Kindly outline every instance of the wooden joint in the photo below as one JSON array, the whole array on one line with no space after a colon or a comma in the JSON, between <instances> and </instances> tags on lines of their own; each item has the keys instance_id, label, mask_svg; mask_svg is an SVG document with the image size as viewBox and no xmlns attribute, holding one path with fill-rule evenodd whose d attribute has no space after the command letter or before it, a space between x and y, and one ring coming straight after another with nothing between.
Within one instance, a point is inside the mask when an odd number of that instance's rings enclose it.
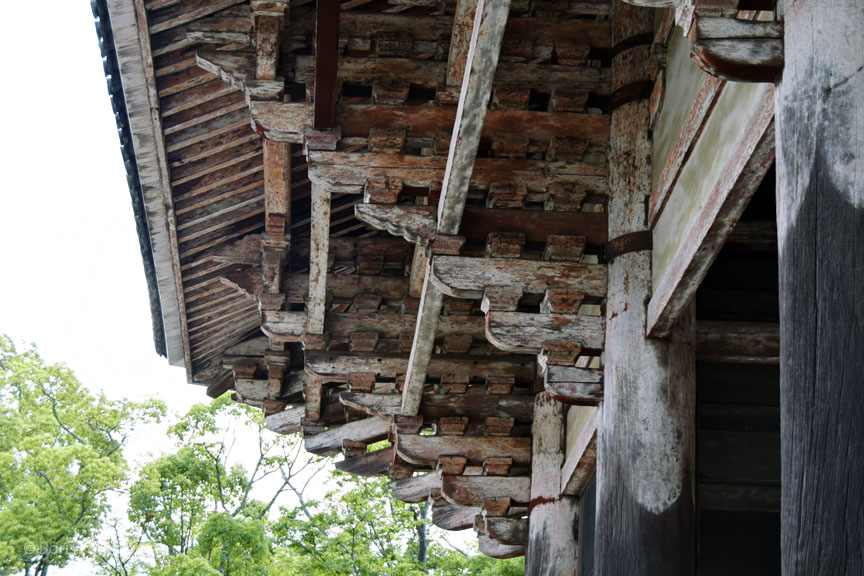
<instances>
[{"instance_id":1,"label":"wooden joint","mask_svg":"<svg viewBox=\"0 0 864 576\"><path fill-rule=\"evenodd\" d=\"M486 417L484 431L487 436L509 436L515 424L515 419L511 417Z\"/></svg>"},{"instance_id":2,"label":"wooden joint","mask_svg":"<svg viewBox=\"0 0 864 576\"><path fill-rule=\"evenodd\" d=\"M362 352L373 352L379 339L379 333L372 331L357 331L352 333L349 335L350 349L351 351Z\"/></svg>"},{"instance_id":3,"label":"wooden joint","mask_svg":"<svg viewBox=\"0 0 864 576\"><path fill-rule=\"evenodd\" d=\"M550 140L547 157L551 161L556 161L572 163L582 162L584 155L589 143L587 138L568 136L553 136Z\"/></svg>"},{"instance_id":4,"label":"wooden joint","mask_svg":"<svg viewBox=\"0 0 864 576\"><path fill-rule=\"evenodd\" d=\"M557 211L580 212L586 196L586 190L585 186L573 183L562 183L553 183L548 187L544 203L544 209Z\"/></svg>"},{"instance_id":5,"label":"wooden joint","mask_svg":"<svg viewBox=\"0 0 864 576\"><path fill-rule=\"evenodd\" d=\"M512 502L511 498L504 498L490 498L484 499L482 509L483 507L483 514L487 517L506 517L511 506Z\"/></svg>"},{"instance_id":6,"label":"wooden joint","mask_svg":"<svg viewBox=\"0 0 864 576\"><path fill-rule=\"evenodd\" d=\"M517 286L487 286L484 290L481 302L481 310L485 313L492 311L513 311L517 310L519 302L523 295L522 289Z\"/></svg>"},{"instance_id":7,"label":"wooden joint","mask_svg":"<svg viewBox=\"0 0 864 576\"><path fill-rule=\"evenodd\" d=\"M388 204L386 205L396 204L403 189L403 181L385 178L383 179L369 179L365 182L363 199L365 204Z\"/></svg>"},{"instance_id":8,"label":"wooden joint","mask_svg":"<svg viewBox=\"0 0 864 576\"><path fill-rule=\"evenodd\" d=\"M464 471L467 464L468 460L465 456L441 456L438 461L435 469L443 475L461 475Z\"/></svg>"},{"instance_id":9,"label":"wooden joint","mask_svg":"<svg viewBox=\"0 0 864 576\"><path fill-rule=\"evenodd\" d=\"M506 476L509 474L513 461L511 457L490 457L483 460L482 470L483 476Z\"/></svg>"},{"instance_id":10,"label":"wooden joint","mask_svg":"<svg viewBox=\"0 0 864 576\"><path fill-rule=\"evenodd\" d=\"M540 314L577 314L584 298L584 294L582 291L565 288L557 288L549 287L546 291L540 305Z\"/></svg>"},{"instance_id":11,"label":"wooden joint","mask_svg":"<svg viewBox=\"0 0 864 576\"><path fill-rule=\"evenodd\" d=\"M468 417L443 417L439 419L439 424L442 434L460 436L464 435L468 424Z\"/></svg>"},{"instance_id":12,"label":"wooden joint","mask_svg":"<svg viewBox=\"0 0 864 576\"><path fill-rule=\"evenodd\" d=\"M369 372L350 372L348 376L348 387L351 392L362 392L369 393L373 391L376 381L376 377L375 373Z\"/></svg>"},{"instance_id":13,"label":"wooden joint","mask_svg":"<svg viewBox=\"0 0 864 576\"><path fill-rule=\"evenodd\" d=\"M467 375L457 374L447 374L441 376L440 392L444 394L466 394L470 379Z\"/></svg>"},{"instance_id":14,"label":"wooden joint","mask_svg":"<svg viewBox=\"0 0 864 576\"><path fill-rule=\"evenodd\" d=\"M538 355L538 364L541 370L545 373L548 366L574 366L582 351L581 345L571 342L546 342Z\"/></svg>"},{"instance_id":15,"label":"wooden joint","mask_svg":"<svg viewBox=\"0 0 864 576\"><path fill-rule=\"evenodd\" d=\"M437 234L433 234L429 243L429 253L433 255L459 255L466 241L465 236Z\"/></svg>"},{"instance_id":16,"label":"wooden joint","mask_svg":"<svg viewBox=\"0 0 864 576\"><path fill-rule=\"evenodd\" d=\"M452 354L467 354L473 343L473 337L469 334L449 334L444 337L444 343L443 348L445 353Z\"/></svg>"},{"instance_id":17,"label":"wooden joint","mask_svg":"<svg viewBox=\"0 0 864 576\"><path fill-rule=\"evenodd\" d=\"M345 439L342 442L342 454L347 459L354 458L365 455L367 450L367 444L364 442Z\"/></svg>"},{"instance_id":18,"label":"wooden joint","mask_svg":"<svg viewBox=\"0 0 864 576\"><path fill-rule=\"evenodd\" d=\"M486 379L487 393L499 395L510 394L515 384L515 377L511 375L497 375L489 374Z\"/></svg>"},{"instance_id":19,"label":"wooden joint","mask_svg":"<svg viewBox=\"0 0 864 576\"><path fill-rule=\"evenodd\" d=\"M341 138L341 130L337 127L336 129L328 130L321 130L310 128L306 128L303 132L304 154L308 155L309 150L335 151Z\"/></svg>"},{"instance_id":20,"label":"wooden joint","mask_svg":"<svg viewBox=\"0 0 864 576\"><path fill-rule=\"evenodd\" d=\"M520 258L526 242L526 235L523 233L501 232L493 232L488 234L486 246L486 257L495 258L508 258L513 259Z\"/></svg>"},{"instance_id":21,"label":"wooden joint","mask_svg":"<svg viewBox=\"0 0 864 576\"><path fill-rule=\"evenodd\" d=\"M527 196L527 185L519 183L494 183L490 185L486 201L486 208L516 209L521 209Z\"/></svg>"},{"instance_id":22,"label":"wooden joint","mask_svg":"<svg viewBox=\"0 0 864 576\"><path fill-rule=\"evenodd\" d=\"M369 131L369 147L372 152L387 154L400 154L405 144L407 129L403 127L372 127ZM399 187L401 191L401 181Z\"/></svg>"},{"instance_id":23,"label":"wooden joint","mask_svg":"<svg viewBox=\"0 0 864 576\"><path fill-rule=\"evenodd\" d=\"M375 49L377 57L405 57L409 56L413 49L413 33L405 30L392 30L388 31L379 31L375 36Z\"/></svg>"},{"instance_id":24,"label":"wooden joint","mask_svg":"<svg viewBox=\"0 0 864 576\"><path fill-rule=\"evenodd\" d=\"M708 74L729 80L741 82L775 82L783 67L784 58L783 49L783 22L766 22L724 17L712 17L696 16L690 31L691 58Z\"/></svg>"},{"instance_id":25,"label":"wooden joint","mask_svg":"<svg viewBox=\"0 0 864 576\"><path fill-rule=\"evenodd\" d=\"M409 416L398 414L393 417L393 426L397 434L397 443L399 435L418 435L423 425L423 419L422 415L414 416Z\"/></svg>"},{"instance_id":26,"label":"wooden joint","mask_svg":"<svg viewBox=\"0 0 864 576\"><path fill-rule=\"evenodd\" d=\"M449 297L446 298L444 305L444 314L450 316L454 315L463 316L470 315L473 308L474 300Z\"/></svg>"},{"instance_id":27,"label":"wooden joint","mask_svg":"<svg viewBox=\"0 0 864 576\"><path fill-rule=\"evenodd\" d=\"M492 100L492 109L523 110L527 108L530 98L530 88L519 86L501 86L494 89Z\"/></svg>"},{"instance_id":28,"label":"wooden joint","mask_svg":"<svg viewBox=\"0 0 864 576\"><path fill-rule=\"evenodd\" d=\"M543 260L548 261L560 261L577 262L581 261L587 239L583 236L559 235L548 235L543 254Z\"/></svg>"},{"instance_id":29,"label":"wooden joint","mask_svg":"<svg viewBox=\"0 0 864 576\"><path fill-rule=\"evenodd\" d=\"M586 90L573 90L553 88L550 99L548 108L550 112L574 112L578 113L585 112L589 97L589 92Z\"/></svg>"},{"instance_id":30,"label":"wooden joint","mask_svg":"<svg viewBox=\"0 0 864 576\"><path fill-rule=\"evenodd\" d=\"M388 106L403 106L406 104L410 87L410 83L397 80L375 80L372 84L372 100L374 104Z\"/></svg>"},{"instance_id":31,"label":"wooden joint","mask_svg":"<svg viewBox=\"0 0 864 576\"><path fill-rule=\"evenodd\" d=\"M529 138L527 134L504 134L498 133L493 135L492 140L492 150L494 157L503 158L511 158L518 159L525 158L528 152Z\"/></svg>"},{"instance_id":32,"label":"wooden joint","mask_svg":"<svg viewBox=\"0 0 864 576\"><path fill-rule=\"evenodd\" d=\"M558 64L565 65L573 65L580 66L585 64L588 60L591 48L590 44L570 41L557 41L553 49L553 58L557 60Z\"/></svg>"}]
</instances>

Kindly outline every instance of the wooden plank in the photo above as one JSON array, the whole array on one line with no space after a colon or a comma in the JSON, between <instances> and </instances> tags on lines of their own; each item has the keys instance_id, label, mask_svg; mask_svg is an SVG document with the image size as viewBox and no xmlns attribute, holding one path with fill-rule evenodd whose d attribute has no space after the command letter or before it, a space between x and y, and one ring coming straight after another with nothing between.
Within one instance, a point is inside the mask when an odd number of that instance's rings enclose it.
<instances>
[{"instance_id":1,"label":"wooden plank","mask_svg":"<svg viewBox=\"0 0 864 576\"><path fill-rule=\"evenodd\" d=\"M148 23L150 36L158 33L193 21L241 3L243 0L187 0L181 3L168 6L156 12L150 16Z\"/></svg>"},{"instance_id":2,"label":"wooden plank","mask_svg":"<svg viewBox=\"0 0 864 576\"><path fill-rule=\"evenodd\" d=\"M393 462L394 455L394 451L393 447L388 447L340 461L335 462L335 468L341 471L367 477L378 476L385 474Z\"/></svg>"},{"instance_id":3,"label":"wooden plank","mask_svg":"<svg viewBox=\"0 0 864 576\"><path fill-rule=\"evenodd\" d=\"M777 90L777 199L780 291L781 359L780 369L782 456L781 548L783 573L835 573L843 576L864 573L864 558L852 542L861 542L864 535L864 493L856 487L864 485L864 435L860 432L864 415L864 353L864 326L861 297L864 292L864 251L859 240L864 234L864 187L860 186L864 165L864 112L859 101L864 85L864 38L859 32L864 26L864 7L856 0L842 0L831 4L779 2L778 9L784 18L785 68Z\"/></svg>"},{"instance_id":4,"label":"wooden plank","mask_svg":"<svg viewBox=\"0 0 864 576\"><path fill-rule=\"evenodd\" d=\"M326 378L330 382L346 381L349 372L370 372L389 380L406 373L408 362L408 354L395 354L317 351L306 350L306 371ZM481 356L473 355L435 355L429 365L428 375L436 378L453 373L465 375L473 379L485 379L488 375L509 374L516 376L517 382L533 382L536 374L536 358L529 355L516 356L512 355Z\"/></svg>"},{"instance_id":5,"label":"wooden plank","mask_svg":"<svg viewBox=\"0 0 864 576\"><path fill-rule=\"evenodd\" d=\"M314 102L313 125L315 129L321 130L334 128L336 124L337 71L339 47L339 34L340 4L339 0L318 0L316 14L316 49L315 53L316 63L316 72L314 90Z\"/></svg>"},{"instance_id":6,"label":"wooden plank","mask_svg":"<svg viewBox=\"0 0 864 576\"><path fill-rule=\"evenodd\" d=\"M756 364L780 364L780 328L778 324L769 323L722 322L710 321L699 321L696 325L696 361L709 362Z\"/></svg>"},{"instance_id":7,"label":"wooden plank","mask_svg":"<svg viewBox=\"0 0 864 576\"><path fill-rule=\"evenodd\" d=\"M412 476L391 482L391 494L396 499L408 503L418 503L426 501L433 493L440 490L441 476L439 472L435 471Z\"/></svg>"},{"instance_id":8,"label":"wooden plank","mask_svg":"<svg viewBox=\"0 0 864 576\"><path fill-rule=\"evenodd\" d=\"M398 434L396 445L398 455L408 462L420 466L434 466L442 455L461 455L467 457L469 465L482 465L484 460L491 457L512 458L514 464L521 465L529 464L531 460L531 438L448 436L427 436L404 434Z\"/></svg>"},{"instance_id":9,"label":"wooden plank","mask_svg":"<svg viewBox=\"0 0 864 576\"><path fill-rule=\"evenodd\" d=\"M561 476L561 493L573 496L581 496L594 476L596 468L597 448L597 423L599 411L592 408L590 413L567 454L562 467Z\"/></svg>"},{"instance_id":10,"label":"wooden plank","mask_svg":"<svg viewBox=\"0 0 864 576\"><path fill-rule=\"evenodd\" d=\"M535 415L532 427L532 461L530 491L530 522L526 552L526 576L551 576L561 574L576 574L578 566L578 547L576 526L578 521L578 501L574 496L562 495L561 488L567 425L566 406L557 401L548 392L540 392L535 399ZM491 534L487 535L500 541ZM512 544L516 542L501 542Z\"/></svg>"},{"instance_id":11,"label":"wooden plank","mask_svg":"<svg viewBox=\"0 0 864 576\"><path fill-rule=\"evenodd\" d=\"M477 0L457 0L450 40L450 46L446 70L446 85L453 87L460 86L463 80L470 50L472 33L478 2Z\"/></svg>"},{"instance_id":12,"label":"wooden plank","mask_svg":"<svg viewBox=\"0 0 864 576\"><path fill-rule=\"evenodd\" d=\"M545 391L559 402L570 405L596 405L603 399L603 371L598 369L579 368L570 366L554 366L548 366L543 374Z\"/></svg>"},{"instance_id":13,"label":"wooden plank","mask_svg":"<svg viewBox=\"0 0 864 576\"><path fill-rule=\"evenodd\" d=\"M305 415L305 406L295 406L266 416L266 427L272 431L281 434L292 434L302 431L301 421Z\"/></svg>"},{"instance_id":14,"label":"wooden plank","mask_svg":"<svg viewBox=\"0 0 864 576\"><path fill-rule=\"evenodd\" d=\"M485 501L497 499L509 499L515 504L528 504L530 499L531 477L479 476L443 475L441 479L441 494L444 499L455 505L481 507Z\"/></svg>"},{"instance_id":15,"label":"wooden plank","mask_svg":"<svg viewBox=\"0 0 864 576\"><path fill-rule=\"evenodd\" d=\"M489 311L486 315L486 339L499 350L516 353L539 353L546 342L573 342L581 345L584 350L600 351L604 348L605 330L605 322L603 317L598 316L551 314L540 314L499 311Z\"/></svg>"},{"instance_id":16,"label":"wooden plank","mask_svg":"<svg viewBox=\"0 0 864 576\"><path fill-rule=\"evenodd\" d=\"M529 520L524 518L488 517L484 519L485 529L485 533L487 537L500 544L519 546L525 545L528 541L529 535Z\"/></svg>"},{"instance_id":17,"label":"wooden plank","mask_svg":"<svg viewBox=\"0 0 864 576\"><path fill-rule=\"evenodd\" d=\"M543 295L549 287L583 291L586 295L602 297L606 295L607 283L606 265L580 264L565 262L490 259L453 256L436 256L432 262L432 279L444 294L458 298L481 299L486 286L509 286L521 288L524 293Z\"/></svg>"},{"instance_id":18,"label":"wooden plank","mask_svg":"<svg viewBox=\"0 0 864 576\"><path fill-rule=\"evenodd\" d=\"M436 526L444 530L454 531L463 530L471 528L477 515L481 514L482 509L478 507L469 507L452 504L439 497L440 502L436 501L432 507L432 523Z\"/></svg>"},{"instance_id":19,"label":"wooden plank","mask_svg":"<svg viewBox=\"0 0 864 576\"><path fill-rule=\"evenodd\" d=\"M690 33L691 43L691 57L704 70L712 75L735 81L756 82L774 82L783 68L783 22L752 21L730 17L695 16Z\"/></svg>"},{"instance_id":20,"label":"wooden plank","mask_svg":"<svg viewBox=\"0 0 864 576\"><path fill-rule=\"evenodd\" d=\"M524 546L515 546L500 544L491 539L486 536L478 536L478 543L479 551L488 556L499 559L507 559L525 555L525 550Z\"/></svg>"},{"instance_id":21,"label":"wooden plank","mask_svg":"<svg viewBox=\"0 0 864 576\"><path fill-rule=\"evenodd\" d=\"M760 104L751 117L732 154L728 159L719 179L695 216L664 275L657 281L648 308L648 333L653 336L667 337L671 327L695 297L695 293L753 195L773 163L775 143L773 122L774 110L774 87L766 86ZM659 235L663 231L654 231Z\"/></svg>"},{"instance_id":22,"label":"wooden plank","mask_svg":"<svg viewBox=\"0 0 864 576\"><path fill-rule=\"evenodd\" d=\"M609 263L609 288L606 307L605 387L597 434L597 502L595 548L596 574L646 574L691 575L695 564L695 546L681 544L695 541L694 473L695 371L692 315L681 319L669 340L645 339L646 313L644 302L651 292L651 252L643 251L621 255ZM623 104L612 111L610 142L609 236L613 238L646 229L645 215L651 180L650 105L646 96ZM649 61L653 11L616 2L612 16L612 44L626 47L612 58L613 90L632 90L650 79L645 63Z\"/></svg>"},{"instance_id":23,"label":"wooden plank","mask_svg":"<svg viewBox=\"0 0 864 576\"><path fill-rule=\"evenodd\" d=\"M465 416L477 419L492 417L501 418L512 418L519 422L530 422L533 418L533 396L526 394L502 395L477 395L431 394L425 396L421 405L421 415L432 421L449 416ZM370 415L390 416L399 413L401 406L401 400L397 395L387 394L344 392L340 394L340 399L345 405Z\"/></svg>"},{"instance_id":24,"label":"wooden plank","mask_svg":"<svg viewBox=\"0 0 864 576\"><path fill-rule=\"evenodd\" d=\"M304 436L304 446L307 451L319 455L331 455L341 452L343 440L360 441L370 443L386 438L390 432L391 418L372 417L361 420L357 420L338 426L317 434Z\"/></svg>"},{"instance_id":25,"label":"wooden plank","mask_svg":"<svg viewBox=\"0 0 864 576\"><path fill-rule=\"evenodd\" d=\"M330 227L331 196L329 189L318 183L312 182L310 255L309 266L309 288L307 304L307 323L306 330L312 334L322 334L324 329L324 320L326 305L326 289Z\"/></svg>"}]
</instances>

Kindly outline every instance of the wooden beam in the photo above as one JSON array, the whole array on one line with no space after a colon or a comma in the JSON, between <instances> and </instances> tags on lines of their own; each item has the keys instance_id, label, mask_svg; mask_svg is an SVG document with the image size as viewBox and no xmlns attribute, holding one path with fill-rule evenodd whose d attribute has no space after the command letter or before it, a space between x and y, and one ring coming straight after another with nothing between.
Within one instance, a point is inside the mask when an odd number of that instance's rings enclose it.
<instances>
[{"instance_id":1,"label":"wooden beam","mask_svg":"<svg viewBox=\"0 0 864 576\"><path fill-rule=\"evenodd\" d=\"M450 40L450 45L446 71L446 87L459 87L463 80L470 50L472 33L478 4L478 0L457 0Z\"/></svg>"},{"instance_id":2,"label":"wooden beam","mask_svg":"<svg viewBox=\"0 0 864 576\"><path fill-rule=\"evenodd\" d=\"M601 351L604 347L605 330L603 317L571 314L540 314L500 311L489 311L486 315L486 338L492 345L501 350L516 353L539 353L546 342L558 341L578 343L585 350Z\"/></svg>"},{"instance_id":3,"label":"wooden beam","mask_svg":"<svg viewBox=\"0 0 864 576\"><path fill-rule=\"evenodd\" d=\"M488 556L499 559L505 559L517 557L525 555L525 550L524 546L515 546L500 544L486 536L478 536L478 543L479 551Z\"/></svg>"},{"instance_id":4,"label":"wooden beam","mask_svg":"<svg viewBox=\"0 0 864 576\"><path fill-rule=\"evenodd\" d=\"M561 477L561 493L573 496L581 496L595 474L597 453L597 424L599 409L590 409L589 414L565 458L562 468Z\"/></svg>"},{"instance_id":5,"label":"wooden beam","mask_svg":"<svg viewBox=\"0 0 864 576\"><path fill-rule=\"evenodd\" d=\"M333 129L336 124L336 100L338 87L337 78L340 8L340 0L318 0L316 12L316 48L315 52L316 64L315 68L316 72L314 91L314 104L313 125L316 130Z\"/></svg>"},{"instance_id":6,"label":"wooden beam","mask_svg":"<svg viewBox=\"0 0 864 576\"><path fill-rule=\"evenodd\" d=\"M547 366L543 374L545 391L559 402L569 405L596 405L603 399L603 371L598 369L581 368L570 366L553 366Z\"/></svg>"},{"instance_id":7,"label":"wooden beam","mask_svg":"<svg viewBox=\"0 0 864 576\"><path fill-rule=\"evenodd\" d=\"M365 353L351 352L337 352L306 350L306 371L335 382L346 381L350 372L371 372L383 378L392 379L406 373L409 357L404 354ZM529 355L497 355L489 356L467 355L436 355L429 364L428 373L430 377L439 378L444 375L455 374L465 375L473 379L486 379L488 375L505 374L514 375L518 383L533 382L536 375L536 357Z\"/></svg>"},{"instance_id":8,"label":"wooden beam","mask_svg":"<svg viewBox=\"0 0 864 576\"><path fill-rule=\"evenodd\" d=\"M552 576L576 574L578 567L578 546L576 525L578 521L578 501L575 497L562 494L561 488L567 425L566 406L555 400L548 392L540 392L535 398L535 416L532 428L532 459L528 540L526 552L526 576Z\"/></svg>"},{"instance_id":9,"label":"wooden beam","mask_svg":"<svg viewBox=\"0 0 864 576\"><path fill-rule=\"evenodd\" d=\"M694 217L663 276L657 280L648 308L648 333L653 336L666 337L678 317L686 310L711 265L729 237L753 195L774 162L775 148L774 125L774 91L772 86L765 86L761 100L747 123L747 127L727 159L721 175ZM658 228L672 221L662 218ZM655 237L663 235L663 230L655 230Z\"/></svg>"},{"instance_id":10,"label":"wooden beam","mask_svg":"<svg viewBox=\"0 0 864 576\"><path fill-rule=\"evenodd\" d=\"M441 495L448 501L456 505L481 507L486 501L492 500L509 499L514 505L521 504L528 504L530 496L531 477L481 476L443 475L441 479Z\"/></svg>"},{"instance_id":11,"label":"wooden beam","mask_svg":"<svg viewBox=\"0 0 864 576\"><path fill-rule=\"evenodd\" d=\"M492 457L512 458L515 465L528 465L531 460L531 438L449 436L426 436L407 434L398 434L396 445L398 455L408 462L420 466L434 466L443 455L461 455L467 457L469 465L481 465L485 459Z\"/></svg>"},{"instance_id":12,"label":"wooden beam","mask_svg":"<svg viewBox=\"0 0 864 576\"><path fill-rule=\"evenodd\" d=\"M494 541L500 544L518 546L522 546L528 543L529 535L529 520L524 518L488 517L483 520L485 531L485 535ZM572 527L569 527L567 531L572 532Z\"/></svg>"},{"instance_id":13,"label":"wooden beam","mask_svg":"<svg viewBox=\"0 0 864 576\"><path fill-rule=\"evenodd\" d=\"M864 415L864 353L864 305L864 248L859 241L864 235L864 129L864 108L860 105L864 86L864 6L856 0L843 0L827 3L779 1L778 10L784 22L785 68L777 89L777 205L779 250L782 468L781 537L782 571L787 574L829 572L845 576L864 572L864 558L857 543L864 541L864 492L857 488L864 485L864 437L860 431Z\"/></svg>"},{"instance_id":14,"label":"wooden beam","mask_svg":"<svg viewBox=\"0 0 864 576\"><path fill-rule=\"evenodd\" d=\"M760 82L774 82L783 68L783 23L745 20L734 17L725 17L695 16L690 32L691 44L691 57L707 73L733 81Z\"/></svg>"},{"instance_id":15,"label":"wooden beam","mask_svg":"<svg viewBox=\"0 0 864 576\"><path fill-rule=\"evenodd\" d=\"M486 395L431 394L426 396L421 406L421 413L425 419L432 421L449 416L465 416L476 419L492 417L501 418L511 418L519 422L530 422L533 418L533 396L529 394L500 395L496 394ZM387 394L342 392L339 397L343 404L372 416L390 416L399 413L402 401L397 395Z\"/></svg>"},{"instance_id":16,"label":"wooden beam","mask_svg":"<svg viewBox=\"0 0 864 576\"><path fill-rule=\"evenodd\" d=\"M281 434L291 434L299 432L303 429L301 423L305 413L305 406L295 406L266 416L266 427L272 431Z\"/></svg>"},{"instance_id":17,"label":"wooden beam","mask_svg":"<svg viewBox=\"0 0 864 576\"><path fill-rule=\"evenodd\" d=\"M464 530L472 527L475 519L483 511L478 507L469 507L451 504L439 496L436 500L432 507L432 523L436 526L444 530L453 531Z\"/></svg>"},{"instance_id":18,"label":"wooden beam","mask_svg":"<svg viewBox=\"0 0 864 576\"><path fill-rule=\"evenodd\" d=\"M328 262L331 201L330 191L325 185L312 181L310 254L309 265L309 288L307 304L307 322L306 331L312 334L322 334L324 329L324 323L326 303L326 286ZM338 1L335 8L338 15Z\"/></svg>"},{"instance_id":19,"label":"wooden beam","mask_svg":"<svg viewBox=\"0 0 864 576\"><path fill-rule=\"evenodd\" d=\"M607 287L607 273L605 265L581 264L566 262L556 262L450 256L436 256L432 263L432 278L437 287L446 295L459 298L474 299L482 299L484 290L488 286L507 286L519 288L526 294L543 295L548 288L562 288L581 291L590 296L605 297Z\"/></svg>"},{"instance_id":20,"label":"wooden beam","mask_svg":"<svg viewBox=\"0 0 864 576\"><path fill-rule=\"evenodd\" d=\"M441 195L439 202L437 233L447 235L456 235L459 228L481 135L510 5L510 0L478 0L459 101L453 126L451 142ZM403 392L403 415L416 415L419 410L433 349L434 339L442 304L442 293L431 281L431 265L427 265L413 345Z\"/></svg>"},{"instance_id":21,"label":"wooden beam","mask_svg":"<svg viewBox=\"0 0 864 576\"><path fill-rule=\"evenodd\" d=\"M342 471L365 477L379 476L385 474L393 462L394 454L394 448L388 447L340 461L335 462L335 469Z\"/></svg>"},{"instance_id":22,"label":"wooden beam","mask_svg":"<svg viewBox=\"0 0 864 576\"><path fill-rule=\"evenodd\" d=\"M398 500L408 503L418 503L426 501L433 493L440 490L441 476L439 472L435 471L412 476L391 482L391 495Z\"/></svg>"},{"instance_id":23,"label":"wooden beam","mask_svg":"<svg viewBox=\"0 0 864 576\"><path fill-rule=\"evenodd\" d=\"M645 339L646 313L644 302L651 292L651 252L646 250L620 255L609 264L609 288L606 307L605 383L597 436L597 499L595 553L597 575L636 574L692 575L695 559L694 463L695 459L695 371L692 315L680 320L668 341ZM609 164L610 168L609 233L611 238L646 230L646 211L651 182L650 106L647 93L644 98L629 101L612 110ZM613 2L612 27L613 44L621 47L612 59L613 90L635 90L649 78L647 67L653 33L653 11Z\"/></svg>"},{"instance_id":24,"label":"wooden beam","mask_svg":"<svg viewBox=\"0 0 864 576\"><path fill-rule=\"evenodd\" d=\"M356 420L343 425L331 428L323 432L313 435L304 435L304 446L307 451L319 455L331 455L341 452L343 440L360 441L370 443L386 438L390 432L391 418L372 417L361 420Z\"/></svg>"},{"instance_id":25,"label":"wooden beam","mask_svg":"<svg viewBox=\"0 0 864 576\"><path fill-rule=\"evenodd\" d=\"M721 322L714 321L699 321L696 325L696 361L707 362L757 364L780 364L780 325L771 323Z\"/></svg>"}]
</instances>

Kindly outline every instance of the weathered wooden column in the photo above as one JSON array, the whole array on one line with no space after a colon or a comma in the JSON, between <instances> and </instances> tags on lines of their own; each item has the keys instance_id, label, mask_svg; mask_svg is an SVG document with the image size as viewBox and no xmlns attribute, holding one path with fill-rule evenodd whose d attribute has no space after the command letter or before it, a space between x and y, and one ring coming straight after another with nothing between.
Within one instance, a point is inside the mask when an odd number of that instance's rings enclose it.
<instances>
[{"instance_id":1,"label":"weathered wooden column","mask_svg":"<svg viewBox=\"0 0 864 576\"><path fill-rule=\"evenodd\" d=\"M692 309L675 327L669 340L646 339L646 303L650 294L651 252L646 250L621 254L609 264L604 396L598 421L597 506L595 552L596 574L604 576L635 575L691 576L695 570L694 458L695 374ZM613 48L613 88L609 162L610 180L609 239L646 230L646 206L651 187L651 141L648 133L649 107L648 63L653 21L653 12L615 1L612 20Z\"/></svg>"},{"instance_id":2,"label":"weathered wooden column","mask_svg":"<svg viewBox=\"0 0 864 576\"><path fill-rule=\"evenodd\" d=\"M577 574L578 560L577 532L578 520L578 498L561 494L561 479L565 448L566 406L556 400L547 392L540 392L535 398L535 414L532 428L532 462L531 495L529 522L529 538L526 554L526 576L571 576Z\"/></svg>"},{"instance_id":3,"label":"weathered wooden column","mask_svg":"<svg viewBox=\"0 0 864 576\"><path fill-rule=\"evenodd\" d=\"M864 5L858 0L823 1L779 2L784 28L785 67L776 95L778 202L778 232L780 267L782 491L781 516L782 568L785 575L831 574L840 576L864 573L864 244L864 32Z\"/></svg>"}]
</instances>

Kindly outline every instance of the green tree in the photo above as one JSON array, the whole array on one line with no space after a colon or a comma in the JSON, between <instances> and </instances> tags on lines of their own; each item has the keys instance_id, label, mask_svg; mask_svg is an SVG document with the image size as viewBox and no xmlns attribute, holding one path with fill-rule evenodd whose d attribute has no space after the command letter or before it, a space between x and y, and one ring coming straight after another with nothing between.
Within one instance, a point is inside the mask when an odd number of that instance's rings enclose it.
<instances>
[{"instance_id":1,"label":"green tree","mask_svg":"<svg viewBox=\"0 0 864 576\"><path fill-rule=\"evenodd\" d=\"M22 573L26 575L44 576L51 566L63 566L81 554L87 543L98 531L108 506L106 494L119 487L126 477L127 467L122 451L126 436L135 421L161 415L163 407L158 403L138 404L110 401L103 395L94 396L78 382L71 370L61 364L46 364L33 347L18 353L10 338L0 335L0 446L0 574Z\"/></svg>"}]
</instances>

